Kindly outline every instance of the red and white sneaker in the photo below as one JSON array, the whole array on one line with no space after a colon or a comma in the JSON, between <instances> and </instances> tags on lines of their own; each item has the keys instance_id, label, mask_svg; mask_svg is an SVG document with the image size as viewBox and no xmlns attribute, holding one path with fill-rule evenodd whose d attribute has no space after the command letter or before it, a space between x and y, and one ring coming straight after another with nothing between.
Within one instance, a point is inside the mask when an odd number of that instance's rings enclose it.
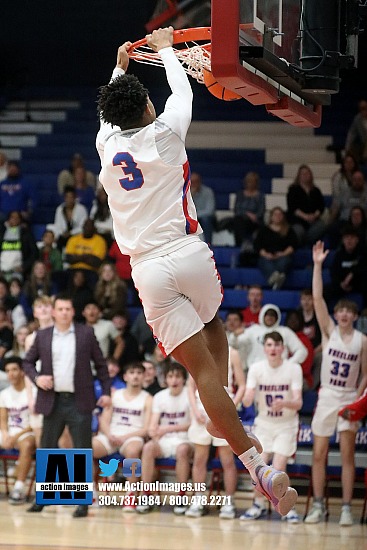
<instances>
[{"instance_id":1,"label":"red and white sneaker","mask_svg":"<svg viewBox=\"0 0 367 550\"><path fill-rule=\"evenodd\" d=\"M358 421L364 418L367 414L367 389L362 396L352 404L349 404L342 408L338 413L338 415L352 422Z\"/></svg>"},{"instance_id":2,"label":"red and white sneaker","mask_svg":"<svg viewBox=\"0 0 367 550\"><path fill-rule=\"evenodd\" d=\"M275 469L271 466L258 466L255 471L257 482L253 481L256 490L265 496L273 505L277 512L283 516L287 514L295 505L298 495L296 490L289 486L289 478L286 473Z\"/></svg>"}]
</instances>

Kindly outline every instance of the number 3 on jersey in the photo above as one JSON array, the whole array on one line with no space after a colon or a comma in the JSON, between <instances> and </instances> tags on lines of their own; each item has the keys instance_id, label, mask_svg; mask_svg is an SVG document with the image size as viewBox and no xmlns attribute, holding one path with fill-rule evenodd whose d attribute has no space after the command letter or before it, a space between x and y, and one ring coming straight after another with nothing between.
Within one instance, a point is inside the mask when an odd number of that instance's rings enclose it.
<instances>
[{"instance_id":1,"label":"number 3 on jersey","mask_svg":"<svg viewBox=\"0 0 367 550\"><path fill-rule=\"evenodd\" d=\"M144 183L144 179L143 175L141 171L137 166L137 165L130 153L124 152L118 152L114 157L112 162L113 166L121 166L122 178L118 179L122 188L128 191L137 189L141 188Z\"/></svg>"}]
</instances>

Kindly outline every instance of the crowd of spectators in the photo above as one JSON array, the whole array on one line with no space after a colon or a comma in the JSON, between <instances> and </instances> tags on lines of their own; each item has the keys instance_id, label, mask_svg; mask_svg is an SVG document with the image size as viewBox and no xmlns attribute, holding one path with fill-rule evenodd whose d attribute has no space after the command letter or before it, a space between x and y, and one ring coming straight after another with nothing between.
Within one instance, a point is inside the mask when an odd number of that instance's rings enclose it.
<instances>
[{"instance_id":1,"label":"crowd of spectators","mask_svg":"<svg viewBox=\"0 0 367 550\"><path fill-rule=\"evenodd\" d=\"M39 243L33 238L32 226L37 220L37 190L31 187L18 162L10 161L0 151L0 389L12 387L21 393L29 383L18 370L37 330L44 327L35 309L43 303L52 308L52 298L65 290L73 302L74 321L92 327L107 367L114 392L127 392L125 397L143 394L160 395L155 401L147 400L145 424L139 429L140 446L129 449L129 456L145 456L143 478L149 481L153 478L154 459L160 456L169 456L181 447L177 459L179 480L187 481L189 463L193 458L197 480L203 481L209 447L188 436L191 421L201 424L202 413L195 388L190 386L191 400L186 396L186 373L161 353L145 320L143 311L130 324L128 303L138 306L139 298L132 282L129 258L121 253L114 238L112 221L105 191L94 174L87 169L80 154L73 155L69 167L59 174L57 183L60 199L53 222L47 226ZM331 180L331 202L328 208L310 166L301 165L287 191L287 212L278 205L267 213L259 175L253 171L244 175L243 188L237 192L232 215L218 222L215 212L215 194L203 181L202 174L192 173L192 194L203 230L202 238L211 243L215 231L226 229L233 232L235 245L252 254L268 285L275 290L284 286L296 248L312 246L320 237L336 250L330 271L331 280L324 293L326 300L335 301L356 292L362 295L364 308L367 304L366 276L367 190L364 172L360 167L366 161L360 146L358 156L352 144L366 109L363 103L347 139L351 146ZM225 324L230 347L246 377L250 365L265 358L262 342L265 334L275 331L281 335L283 359L302 365L303 391L317 389L320 383L321 335L315 314L311 289L301 290L299 309L289 310L283 323L282 313L275 304L263 304L263 289L258 285L252 285L247 289L249 306L242 311L236 309L226 312ZM172 452L172 438L159 446L157 436L167 435L167 430L160 427L161 413L178 394L186 412ZM94 441L95 457L103 457L113 447L121 450L129 439L110 437L108 425L112 418L110 409L101 413L102 423L97 422L94 430L109 436ZM229 507L223 509L221 517L229 519L236 516L233 499L236 477L233 473L233 456L226 445L210 442L218 447L228 472ZM29 468L26 462L9 501L14 504L24 501L22 489ZM244 383L239 376L231 382L240 406L244 391ZM35 442L28 437L30 445L17 445L22 454L34 451ZM200 509L186 514L196 518L204 512ZM101 394L96 380L96 399ZM34 414L32 399L28 414ZM149 435L155 443L144 443ZM133 390L135 377L137 391ZM176 513L188 512L183 508Z\"/></svg>"}]
</instances>

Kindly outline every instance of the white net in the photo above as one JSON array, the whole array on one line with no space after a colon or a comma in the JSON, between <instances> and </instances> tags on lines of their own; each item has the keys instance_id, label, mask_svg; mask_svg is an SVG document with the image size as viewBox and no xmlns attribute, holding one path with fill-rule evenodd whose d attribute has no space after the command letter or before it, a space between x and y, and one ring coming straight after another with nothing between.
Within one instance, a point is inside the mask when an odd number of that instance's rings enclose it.
<instances>
[{"instance_id":1,"label":"white net","mask_svg":"<svg viewBox=\"0 0 367 550\"><path fill-rule=\"evenodd\" d=\"M202 45L199 45L195 43L191 46L187 43L183 43L184 48L182 49L173 48L175 54L181 63L184 69L190 76L194 78L200 83L204 83L204 77L203 73L204 69L211 71L210 43ZM158 53L154 52L148 45L142 45L134 50L130 55L131 58L138 62L148 64L150 65L163 66L163 63Z\"/></svg>"}]
</instances>

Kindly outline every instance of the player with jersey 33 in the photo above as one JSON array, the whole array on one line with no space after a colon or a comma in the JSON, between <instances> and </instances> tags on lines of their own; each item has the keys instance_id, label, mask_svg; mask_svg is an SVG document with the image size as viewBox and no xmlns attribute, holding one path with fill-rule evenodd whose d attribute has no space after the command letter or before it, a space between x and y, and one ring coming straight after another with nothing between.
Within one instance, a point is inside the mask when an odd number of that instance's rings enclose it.
<instances>
[{"instance_id":1,"label":"player with jersey 33","mask_svg":"<svg viewBox=\"0 0 367 550\"><path fill-rule=\"evenodd\" d=\"M322 350L321 383L316 407L311 426L314 437L312 469L312 478L314 499L313 506L305 519L307 524L318 523L326 516L323 499L325 483L325 470L330 436L334 433L335 429L339 432L342 467L342 508L339 524L344 527L354 524L350 506L353 494L355 467L355 438L359 423L338 416L338 412L346 405L362 394L367 384L367 337L352 326L357 318L358 311L356 303L343 299L334 306L334 316L336 324L330 316L323 296L322 267L328 252L319 240L313 247L313 259L314 265L312 287L315 312L322 335Z\"/></svg>"},{"instance_id":2,"label":"player with jersey 33","mask_svg":"<svg viewBox=\"0 0 367 550\"><path fill-rule=\"evenodd\" d=\"M290 478L284 473L267 466L257 451L262 449L260 444L246 434L240 421L234 403L226 392L228 361L228 344L222 323L217 313L222 299L221 284L210 249L198 236L202 233L190 191L190 168L185 148L185 139L191 121L192 105L192 92L188 77L173 51L173 27L153 31L147 38L148 46L160 54L171 91L162 114L157 117L147 90L135 76L126 73L129 63L130 42L126 42L118 49L117 62L111 81L100 89L98 103L101 125L95 142L101 161L100 181L106 190L113 220L115 237L122 253L130 255L133 280L143 304L146 319L164 353L170 354L189 371L196 383L201 400L211 422L208 428L225 439L247 468L257 488L270 499L281 514L286 514L293 506L297 497L296 490L288 487Z\"/></svg>"}]
</instances>

